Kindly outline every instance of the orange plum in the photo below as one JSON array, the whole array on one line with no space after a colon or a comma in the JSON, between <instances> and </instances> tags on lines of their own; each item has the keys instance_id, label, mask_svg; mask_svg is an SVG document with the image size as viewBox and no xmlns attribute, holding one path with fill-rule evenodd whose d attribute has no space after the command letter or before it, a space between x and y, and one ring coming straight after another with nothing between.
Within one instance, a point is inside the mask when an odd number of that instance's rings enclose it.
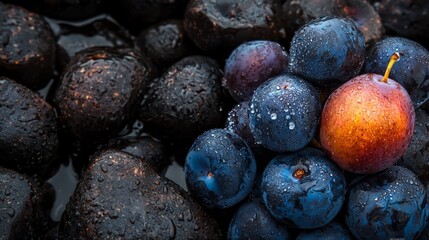
<instances>
[{"instance_id":1,"label":"orange plum","mask_svg":"<svg viewBox=\"0 0 429 240\"><path fill-rule=\"evenodd\" d=\"M341 86L330 95L322 111L320 131L320 139L322 147L329 156L335 162L343 169L354 173L367 174L382 171L395 163L404 153L410 143L414 128L415 116L413 104L406 90L397 82L388 78L393 63L399 59L399 53L394 53L384 76L376 74L366 74L355 77Z\"/></svg>"}]
</instances>

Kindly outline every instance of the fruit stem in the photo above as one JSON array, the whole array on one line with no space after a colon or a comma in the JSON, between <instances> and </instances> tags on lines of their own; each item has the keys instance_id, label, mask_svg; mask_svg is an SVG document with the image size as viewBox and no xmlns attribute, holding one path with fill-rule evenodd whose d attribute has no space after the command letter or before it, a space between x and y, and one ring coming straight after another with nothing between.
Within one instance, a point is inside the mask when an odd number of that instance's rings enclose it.
<instances>
[{"instance_id":1,"label":"fruit stem","mask_svg":"<svg viewBox=\"0 0 429 240\"><path fill-rule=\"evenodd\" d=\"M381 82L387 83L388 78L392 68L395 63L399 60L400 60L400 54L397 52L394 52L390 58L387 68L383 77L381 80Z\"/></svg>"}]
</instances>

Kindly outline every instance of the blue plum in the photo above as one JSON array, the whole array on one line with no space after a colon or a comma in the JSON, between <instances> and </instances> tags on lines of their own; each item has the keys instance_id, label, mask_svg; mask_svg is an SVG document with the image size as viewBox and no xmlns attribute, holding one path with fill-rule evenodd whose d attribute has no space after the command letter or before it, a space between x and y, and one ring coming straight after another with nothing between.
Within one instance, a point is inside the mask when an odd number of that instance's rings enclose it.
<instances>
[{"instance_id":1,"label":"blue plum","mask_svg":"<svg viewBox=\"0 0 429 240\"><path fill-rule=\"evenodd\" d=\"M262 148L261 144L257 142L255 138L251 132L249 125L249 118L248 113L249 105L249 101L244 101L235 105L228 113L227 120L226 118L225 128L230 131L235 133L245 140L246 142L251 148L254 151Z\"/></svg>"},{"instance_id":2,"label":"blue plum","mask_svg":"<svg viewBox=\"0 0 429 240\"><path fill-rule=\"evenodd\" d=\"M290 50L289 71L300 76L313 83L328 86L335 86L345 82L358 75L364 63L365 47L364 37L351 19L339 17L322 17L311 21L301 27L295 34L292 40Z\"/></svg>"},{"instance_id":3,"label":"blue plum","mask_svg":"<svg viewBox=\"0 0 429 240\"><path fill-rule=\"evenodd\" d=\"M343 225L336 222L332 222L323 227L316 229L303 231L297 236L296 240L322 240L320 239L327 240L354 240L353 236L349 230L344 226Z\"/></svg>"},{"instance_id":4,"label":"blue plum","mask_svg":"<svg viewBox=\"0 0 429 240\"><path fill-rule=\"evenodd\" d=\"M249 103L248 101L244 101L239 103L232 108L228 113L227 119L225 125L225 129L235 133L241 137L248 144L252 151L256 159L258 164L262 164L263 168L276 154L276 153L262 146L260 142L257 142L255 138L251 132L249 124L249 119L248 115Z\"/></svg>"},{"instance_id":5,"label":"blue plum","mask_svg":"<svg viewBox=\"0 0 429 240\"><path fill-rule=\"evenodd\" d=\"M280 223L274 219L264 205L262 199L256 198L249 202L242 204L235 214L230 223L228 231L227 239L231 240L252 239L272 239L285 240L292 239L288 229L285 225Z\"/></svg>"},{"instance_id":6,"label":"blue plum","mask_svg":"<svg viewBox=\"0 0 429 240\"><path fill-rule=\"evenodd\" d=\"M425 188L419 181L415 174L403 167L397 166L393 166L383 171L370 175L351 185L346 196L346 223L349 228L355 237L359 239L369 239L373 240L380 239L398 238L407 239L416 239L423 230L428 219L428 210L427 197Z\"/></svg>"},{"instance_id":7,"label":"blue plum","mask_svg":"<svg viewBox=\"0 0 429 240\"><path fill-rule=\"evenodd\" d=\"M261 187L262 195L266 207L275 218L291 227L295 227L307 229L316 228L326 225L339 213L344 201L346 184L344 176L341 170L332 162L328 158L322 151L311 148L305 148L293 154L282 154L273 159L267 166L264 171Z\"/></svg>"},{"instance_id":8,"label":"blue plum","mask_svg":"<svg viewBox=\"0 0 429 240\"><path fill-rule=\"evenodd\" d=\"M226 60L224 71L224 85L229 91L232 97L238 102L245 101L250 99L255 89L263 82L271 78L284 72L287 68L289 59L287 53L281 45L275 42L264 40L256 40L248 42L242 44L235 49Z\"/></svg>"},{"instance_id":9,"label":"blue plum","mask_svg":"<svg viewBox=\"0 0 429 240\"><path fill-rule=\"evenodd\" d=\"M264 147L277 152L294 151L302 148L309 143L314 136L318 126L321 113L321 105L317 89L307 82L299 77L288 74L282 74L267 81L260 85L254 93L250 102L249 114L250 126L251 131L257 141L261 143Z\"/></svg>"},{"instance_id":10,"label":"blue plum","mask_svg":"<svg viewBox=\"0 0 429 240\"><path fill-rule=\"evenodd\" d=\"M416 105L420 105L429 100L429 52L420 44L412 40L400 37L388 37L374 45L369 51L367 55L363 71L365 73L376 73L382 75L384 72L391 55L394 52L399 52L401 56L400 64L395 65L390 72L390 78L401 84L409 93L413 101Z\"/></svg>"},{"instance_id":11,"label":"blue plum","mask_svg":"<svg viewBox=\"0 0 429 240\"><path fill-rule=\"evenodd\" d=\"M205 206L209 208L217 208L222 209L231 207L240 202L250 194L256 177L256 162L250 148L242 138L235 134L225 129L213 129L203 133L195 140L186 157L184 167L186 184L191 194Z\"/></svg>"}]
</instances>

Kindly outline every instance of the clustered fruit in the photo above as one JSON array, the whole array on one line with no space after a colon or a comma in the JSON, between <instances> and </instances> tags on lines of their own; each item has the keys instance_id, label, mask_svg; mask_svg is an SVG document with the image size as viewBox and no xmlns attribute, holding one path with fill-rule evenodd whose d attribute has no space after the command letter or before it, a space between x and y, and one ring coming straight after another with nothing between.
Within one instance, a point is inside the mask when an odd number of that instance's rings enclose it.
<instances>
[{"instance_id":1,"label":"clustered fruit","mask_svg":"<svg viewBox=\"0 0 429 240\"><path fill-rule=\"evenodd\" d=\"M429 3L425 0L227 0L223 1L201 0L140 1L136 0L39 1L0 0L0 239L386 239L429 239L429 233L429 36Z\"/></svg>"}]
</instances>

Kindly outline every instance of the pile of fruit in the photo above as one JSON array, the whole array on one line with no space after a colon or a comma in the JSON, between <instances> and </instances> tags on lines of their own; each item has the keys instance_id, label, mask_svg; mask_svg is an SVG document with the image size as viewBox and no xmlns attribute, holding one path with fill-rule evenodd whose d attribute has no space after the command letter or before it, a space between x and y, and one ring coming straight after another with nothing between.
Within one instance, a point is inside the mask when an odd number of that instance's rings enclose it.
<instances>
[{"instance_id":1,"label":"pile of fruit","mask_svg":"<svg viewBox=\"0 0 429 240\"><path fill-rule=\"evenodd\" d=\"M429 239L429 35L429 3L425 0L186 0L122 0L48 1L0 0L0 239L364 239Z\"/></svg>"}]
</instances>

